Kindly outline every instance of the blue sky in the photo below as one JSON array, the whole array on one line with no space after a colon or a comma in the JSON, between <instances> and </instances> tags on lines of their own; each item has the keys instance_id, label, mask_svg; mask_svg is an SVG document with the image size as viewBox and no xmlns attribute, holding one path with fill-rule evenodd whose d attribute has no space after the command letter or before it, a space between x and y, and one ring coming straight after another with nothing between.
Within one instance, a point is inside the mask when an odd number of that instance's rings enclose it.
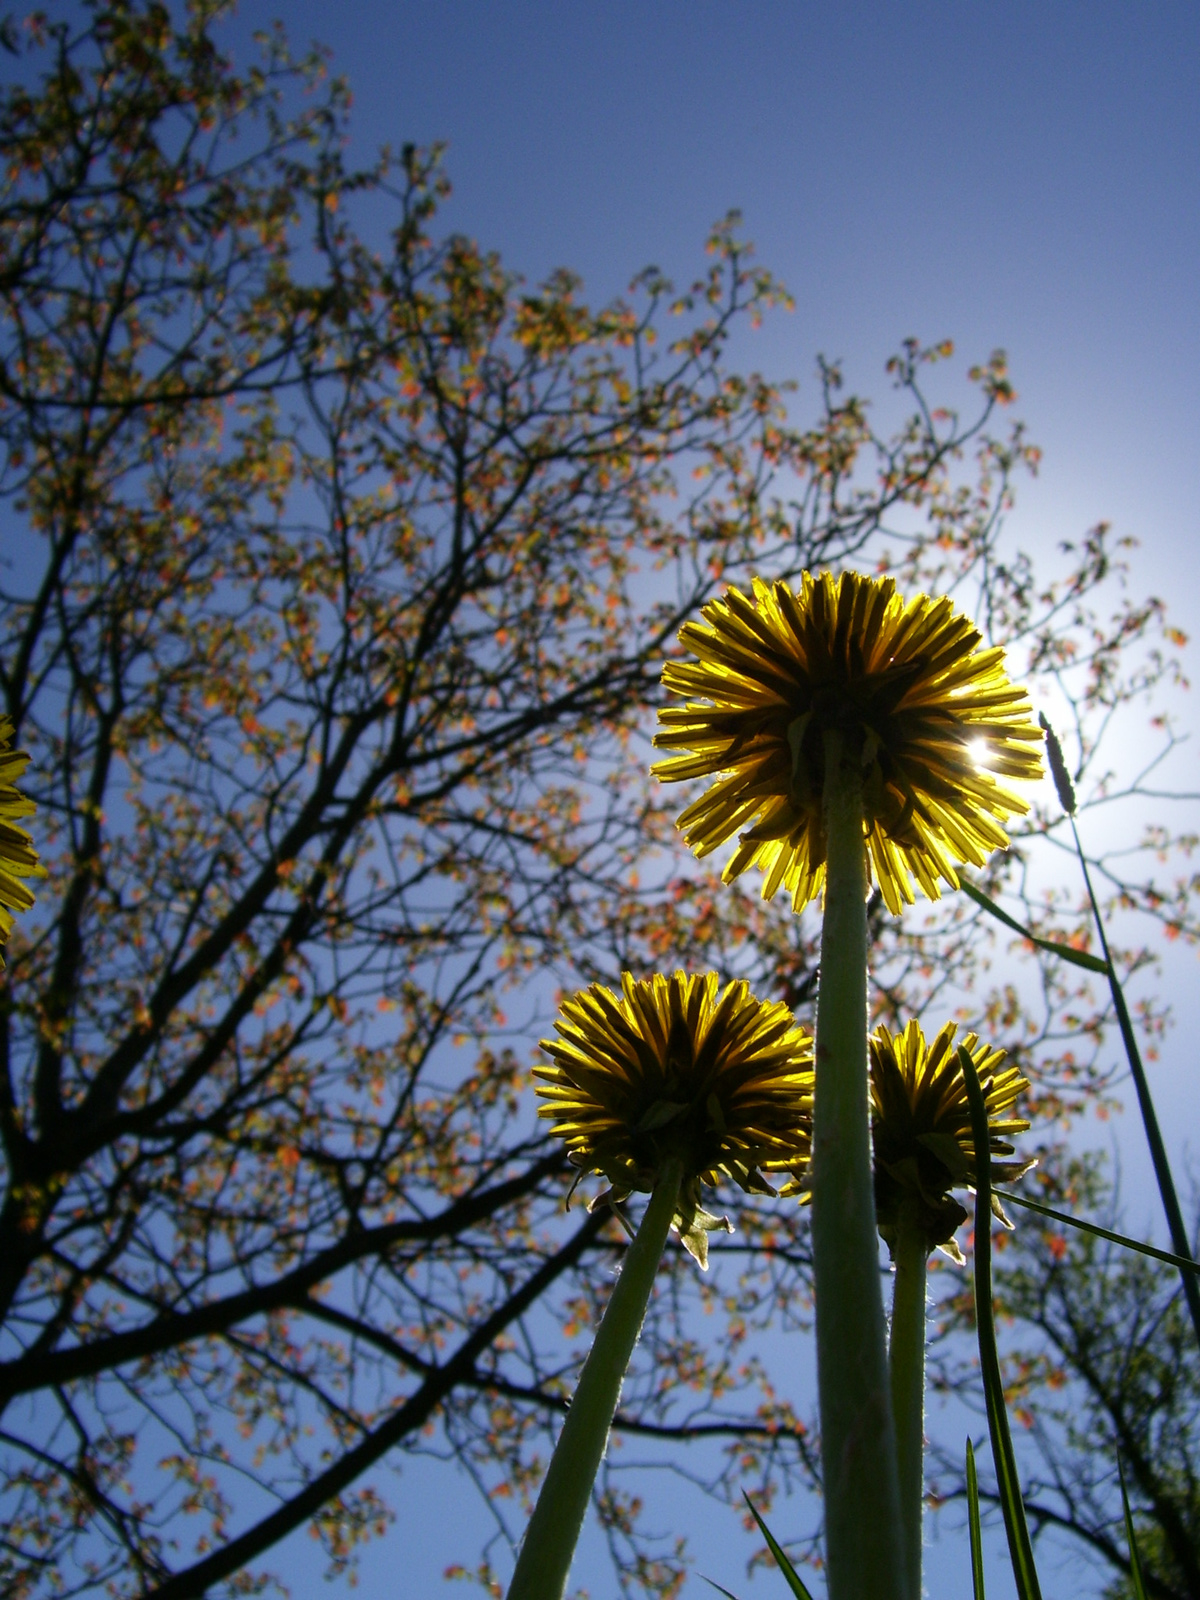
<instances>
[{"instance_id":1,"label":"blue sky","mask_svg":"<svg viewBox=\"0 0 1200 1600\"><path fill-rule=\"evenodd\" d=\"M884 357L904 335L954 338L965 365L1000 345L1009 351L1023 415L1047 453L1041 484L1022 498L1021 528L1035 538L1079 531L1104 516L1141 539L1148 580L1194 599L1192 465L1200 452L1200 309L1194 270L1200 254L1200 9L1170 0L1147 6L1100 4L805 3L576 3L341 0L335 9L309 0L246 0L237 31L281 14L293 41L325 40L353 86L356 148L444 139L454 192L445 221L500 250L507 263L532 279L561 264L579 271L596 299L618 292L649 261L682 280L692 275L709 224L736 205L762 258L791 288L798 306L747 344L745 358L773 374L810 380L816 351L845 358L853 386L880 394Z\"/></svg>"},{"instance_id":2,"label":"blue sky","mask_svg":"<svg viewBox=\"0 0 1200 1600\"><path fill-rule=\"evenodd\" d=\"M1165 595L1180 626L1192 631L1200 595L1195 472L1200 453L1200 182L1200 8L1174 0L1146 4L846 0L824 5L773 0L609 0L608 4L483 0L245 0L232 31L238 37L280 15L294 43L324 40L354 88L354 152L365 158L377 144L445 140L453 192L444 223L476 237L531 280L562 264L579 271L594 299L615 295L648 262L685 282L697 268L709 224L737 206L762 259L791 289L797 304L739 347L739 358L777 378L800 378L799 414L812 402L816 352L844 359L851 388L883 397L883 361L905 335L955 340L960 371L998 346L1008 350L1022 414L1046 456L1039 480L1022 486L1011 529L1024 546L1045 549L1105 518L1140 541L1131 588ZM400 1594L433 1592L452 1524L472 1524L471 1490L442 1469L403 1480L401 1522L368 1562L363 1585L379 1588L404 1552ZM1177 1161L1184 1158L1195 1094L1177 1033L1159 1072ZM931 1559L931 1593L959 1591L966 1578L943 1542ZM711 1542L704 1570L745 1592L736 1538L721 1566L721 1541ZM294 1594L320 1592L302 1578L307 1540L294 1541ZM1057 1573L1050 1586L1086 1592L1079 1575ZM586 1550L582 1562L600 1596L609 1590ZM757 1581L753 1594L778 1594L778 1582ZM1196 789L1194 752L1180 773ZM988 1594L1006 1595L998 1566Z\"/></svg>"}]
</instances>

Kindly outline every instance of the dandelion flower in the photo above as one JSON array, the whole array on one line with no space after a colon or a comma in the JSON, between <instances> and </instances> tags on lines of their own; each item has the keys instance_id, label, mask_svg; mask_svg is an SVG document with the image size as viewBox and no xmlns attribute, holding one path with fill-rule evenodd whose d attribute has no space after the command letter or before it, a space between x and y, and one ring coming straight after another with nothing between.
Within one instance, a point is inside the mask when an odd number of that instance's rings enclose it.
<instances>
[{"instance_id":1,"label":"dandelion flower","mask_svg":"<svg viewBox=\"0 0 1200 1600\"><path fill-rule=\"evenodd\" d=\"M813 1076L811 1041L783 1004L756 1001L744 980L731 982L720 993L717 973L691 977L679 972L640 981L624 973L620 996L598 983L564 1001L555 1024L559 1037L541 1043L554 1065L535 1068L542 1116L551 1119L575 1166L605 1174L612 1187L599 1199L617 1201L634 1191L651 1192L665 1161L678 1160L684 1171L676 1224L687 1247L704 1264L707 1231L720 1224L699 1207L699 1184L715 1185L724 1173L748 1193L773 1193L762 1172L790 1170L809 1157Z\"/></svg>"},{"instance_id":2,"label":"dandelion flower","mask_svg":"<svg viewBox=\"0 0 1200 1600\"><path fill-rule=\"evenodd\" d=\"M657 748L688 752L659 761L652 770L664 782L716 776L718 780L678 820L689 846L702 857L744 828L724 875L727 882L754 864L764 871L763 897L787 887L797 911L821 891L827 853L822 810L826 731L837 729L862 766L865 843L870 869L891 912L914 900L913 878L929 898L938 898L942 882L958 888L956 864L983 865L991 851L1008 843L1002 822L1029 807L998 780L1040 777L1042 735L1032 720L1029 698L1006 677L1001 648L981 648L981 634L947 597L900 599L894 581L852 573L803 575L799 593L783 582L754 581L752 598L733 588L703 608L704 623L686 623L678 637L700 660L666 664L664 686L688 698L685 705L661 709Z\"/></svg>"},{"instance_id":3,"label":"dandelion flower","mask_svg":"<svg viewBox=\"0 0 1200 1600\"><path fill-rule=\"evenodd\" d=\"M720 992L717 974L689 977L679 972L639 981L624 973L620 996L598 983L564 1001L555 1024L559 1037L541 1043L554 1065L535 1068L542 1108L579 1169L604 1172L613 1187L592 1206L645 1189L650 1195L597 1328L518 1557L508 1600L549 1600L564 1593L582 1522L671 1225L703 1268L707 1263L707 1232L724 1224L699 1206L699 1186L727 1173L746 1191L773 1193L761 1169L786 1170L810 1153L811 1043L784 1005L756 1002L745 982L731 982Z\"/></svg>"},{"instance_id":4,"label":"dandelion flower","mask_svg":"<svg viewBox=\"0 0 1200 1600\"><path fill-rule=\"evenodd\" d=\"M940 1248L959 1262L963 1260L953 1235L969 1215L949 1191L974 1186L977 1168L966 1088L954 1041L957 1026L949 1021L928 1045L918 1022L912 1021L895 1036L883 1025L871 1034L869 1045L875 1203L879 1233L894 1251L901 1211L910 1206L926 1236L928 1249ZM1031 1123L1013 1112L1014 1101L1030 1085L1015 1067L1002 1068L1005 1052L980 1043L977 1034L967 1033L962 1041L979 1074L989 1121L989 1173L994 1183L1019 1178L1035 1164L1034 1159L998 1159L1016 1155L1008 1136L1028 1130ZM785 1192L808 1193L807 1176L801 1172ZM999 1220L1009 1223L993 1191L992 1206Z\"/></svg>"},{"instance_id":5,"label":"dandelion flower","mask_svg":"<svg viewBox=\"0 0 1200 1600\"><path fill-rule=\"evenodd\" d=\"M36 804L16 788L15 783L28 762L27 752L12 750L14 728L11 719L0 716L0 946L6 941L13 925L13 912L28 910L35 902L35 895L24 880L44 876L44 871L30 836L15 820L35 812Z\"/></svg>"}]
</instances>

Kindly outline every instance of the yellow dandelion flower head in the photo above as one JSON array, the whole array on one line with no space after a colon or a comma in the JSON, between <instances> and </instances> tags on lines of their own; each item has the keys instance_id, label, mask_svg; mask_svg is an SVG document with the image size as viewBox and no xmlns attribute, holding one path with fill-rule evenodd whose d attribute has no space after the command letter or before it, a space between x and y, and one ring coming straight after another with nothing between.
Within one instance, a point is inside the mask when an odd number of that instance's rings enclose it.
<instances>
[{"instance_id":1,"label":"yellow dandelion flower head","mask_svg":"<svg viewBox=\"0 0 1200 1600\"><path fill-rule=\"evenodd\" d=\"M902 1209L913 1208L926 1233L929 1249L939 1248L961 1263L963 1258L953 1236L969 1214L950 1192L953 1188L974 1187L977 1168L966 1087L954 1042L957 1025L948 1021L928 1045L918 1022L912 1021L897 1035L880 1025L869 1038L869 1061L875 1200L878 1230L893 1251ZM1015 1067L1003 1068L1005 1052L980 1043L977 1034L967 1033L962 1040L979 1075L989 1122L989 1172L994 1183L1018 1178L1036 1164L1036 1159L998 1159L1016 1154L1008 1136L1028 1130L1030 1122L1012 1112L1016 1099L1030 1085ZM782 1192L811 1200L811 1171L799 1169ZM992 1209L1005 1226L1011 1226L993 1192Z\"/></svg>"},{"instance_id":2,"label":"yellow dandelion flower head","mask_svg":"<svg viewBox=\"0 0 1200 1600\"><path fill-rule=\"evenodd\" d=\"M717 973L690 976L680 972L639 981L624 973L620 995L597 983L563 1001L555 1026L559 1037L540 1042L553 1065L534 1067L542 1117L549 1118L575 1166L605 1174L612 1187L600 1200L618 1201L634 1191L650 1192L666 1160L682 1161L683 1185L676 1224L686 1244L704 1265L707 1230L722 1223L699 1208L699 1184L715 1185L724 1173L748 1193L773 1193L762 1172L790 1170L809 1156L813 1083L811 1039L782 1003L759 1002L744 981L729 982L721 991Z\"/></svg>"},{"instance_id":3,"label":"yellow dandelion flower head","mask_svg":"<svg viewBox=\"0 0 1200 1600\"><path fill-rule=\"evenodd\" d=\"M825 732L836 728L863 769L865 847L875 880L893 914L914 900L913 878L928 897L938 899L941 881L958 888L956 864L982 865L993 850L1008 844L1001 822L1030 808L997 780L1040 777L1042 734L1033 722L1028 696L1006 678L1001 648L981 648L981 634L948 598L920 594L905 604L892 581L849 572L840 575L804 573L798 593L785 582L754 581L752 597L735 588L703 607L704 622L685 623L679 639L699 660L667 663L662 682L688 702L660 710L656 747L685 753L657 762L652 771L665 782L713 776L718 779L678 820L690 848L703 857L745 827L723 877L728 881L754 864L764 871L763 898L786 886L797 911L820 892L825 875L823 804Z\"/></svg>"},{"instance_id":4,"label":"yellow dandelion flower head","mask_svg":"<svg viewBox=\"0 0 1200 1600\"><path fill-rule=\"evenodd\" d=\"M13 912L29 910L37 898L24 880L44 876L44 870L29 834L17 824L17 819L36 812L36 804L14 786L29 760L27 752L12 750L14 727L10 718L0 716L0 946L6 941L13 925Z\"/></svg>"},{"instance_id":5,"label":"yellow dandelion flower head","mask_svg":"<svg viewBox=\"0 0 1200 1600\"><path fill-rule=\"evenodd\" d=\"M956 1024L946 1023L928 1045L919 1025L913 1020L896 1036L882 1026L870 1038L870 1075L876 1207L879 1232L893 1247L900 1213L904 1205L915 1206L932 1250L935 1246L961 1261L953 1235L969 1214L948 1192L955 1187L974 1187L977 1168L966 1087L955 1043ZM1029 1122L1013 1112L1014 1102L1029 1084L1015 1067L1003 1068L1005 1052L980 1043L977 1035L969 1032L962 1039L979 1076L989 1122L989 1172L994 1183L1017 1178L1036 1164L1032 1159L996 1159L1015 1155L1009 1136L1028 1130ZM993 1207L1000 1221L1009 1222L994 1194Z\"/></svg>"}]
</instances>

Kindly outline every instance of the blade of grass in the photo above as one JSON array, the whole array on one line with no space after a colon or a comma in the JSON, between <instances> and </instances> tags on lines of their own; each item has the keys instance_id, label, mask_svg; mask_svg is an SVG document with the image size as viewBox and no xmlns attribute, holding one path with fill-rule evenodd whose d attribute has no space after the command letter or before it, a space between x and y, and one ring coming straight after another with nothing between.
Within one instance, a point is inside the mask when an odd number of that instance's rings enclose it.
<instances>
[{"instance_id":1,"label":"blade of grass","mask_svg":"<svg viewBox=\"0 0 1200 1600\"><path fill-rule=\"evenodd\" d=\"M987 1112L981 1086L969 1052L960 1045L958 1053L970 1106L975 1163L976 1194L974 1227L975 1295L978 1342L994 1463L1014 1575L1019 1600L1042 1600L1021 1495L1011 1436L1009 1432L995 1332L991 1279L991 1186L989 1164L989 1134Z\"/></svg>"},{"instance_id":2,"label":"blade of grass","mask_svg":"<svg viewBox=\"0 0 1200 1600\"><path fill-rule=\"evenodd\" d=\"M1130 1508L1127 1495L1122 1465L1118 1456L1118 1466L1130 1563L1131 1580L1134 1593L1134 1600L1147 1600L1147 1596Z\"/></svg>"},{"instance_id":3,"label":"blade of grass","mask_svg":"<svg viewBox=\"0 0 1200 1600\"><path fill-rule=\"evenodd\" d=\"M772 1534L747 1494L743 1490L743 1497L768 1545L771 1553L781 1570L795 1600L812 1600L811 1594L799 1576L789 1558Z\"/></svg>"},{"instance_id":4,"label":"blade of grass","mask_svg":"<svg viewBox=\"0 0 1200 1600\"><path fill-rule=\"evenodd\" d=\"M973 1444L969 1436L966 1443L966 1476L969 1528L973 1589L973 1600L985 1600L980 1514L977 1476Z\"/></svg>"},{"instance_id":5,"label":"blade of grass","mask_svg":"<svg viewBox=\"0 0 1200 1600\"><path fill-rule=\"evenodd\" d=\"M1110 969L1106 960L1056 940L1048 939L1036 935L1007 913L983 891L960 875L960 887L973 901L1019 935L1037 947L1054 954L1073 964L1093 972L1108 975Z\"/></svg>"},{"instance_id":6,"label":"blade of grass","mask_svg":"<svg viewBox=\"0 0 1200 1600\"><path fill-rule=\"evenodd\" d=\"M726 1600L738 1600L738 1597L734 1595L728 1590L718 1583L702 1574L698 1575L720 1594L726 1597Z\"/></svg>"},{"instance_id":7,"label":"blade of grass","mask_svg":"<svg viewBox=\"0 0 1200 1600\"><path fill-rule=\"evenodd\" d=\"M1073 814L1067 813L1106 965L1111 995L1136 1092L1174 1251L1180 1258L1191 1259L1191 1247L1172 1177L1153 1102L1121 984L1113 965L1103 922ZM1180 1269L1183 1287L1197 1339L1200 1345L1200 1283L1188 1270Z\"/></svg>"},{"instance_id":8,"label":"blade of grass","mask_svg":"<svg viewBox=\"0 0 1200 1600\"><path fill-rule=\"evenodd\" d=\"M1012 1191L997 1189L995 1193L1005 1200L1048 1217L1178 1268L1183 1272L1200 1274L1200 1262L1149 1245L1025 1197Z\"/></svg>"},{"instance_id":9,"label":"blade of grass","mask_svg":"<svg viewBox=\"0 0 1200 1600\"><path fill-rule=\"evenodd\" d=\"M1189 1260L1192 1253L1151 1096L1121 984L1115 970L1102 917L1076 823L1077 799L1059 739L1043 712L1037 718L1044 733L1049 764L1060 803L1070 823L1075 849L1086 887L1103 955L1113 1003L1135 1087L1174 1250L1178 1256ZM1191 1273L1181 1267L1182 1284L1197 1339L1200 1344L1200 1285Z\"/></svg>"}]
</instances>

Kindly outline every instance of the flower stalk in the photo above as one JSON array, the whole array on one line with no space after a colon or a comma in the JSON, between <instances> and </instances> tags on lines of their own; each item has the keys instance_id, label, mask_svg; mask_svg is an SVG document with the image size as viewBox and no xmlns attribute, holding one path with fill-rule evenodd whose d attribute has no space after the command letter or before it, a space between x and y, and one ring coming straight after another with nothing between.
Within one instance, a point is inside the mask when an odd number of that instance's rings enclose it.
<instances>
[{"instance_id":1,"label":"flower stalk","mask_svg":"<svg viewBox=\"0 0 1200 1600\"><path fill-rule=\"evenodd\" d=\"M812 1187L816 1330L830 1600L887 1600L906 1596L894 1429L891 1410L879 1270L868 1109L866 855L864 847L862 781L858 754L836 727L824 732L826 879L817 1015Z\"/></svg>"},{"instance_id":2,"label":"flower stalk","mask_svg":"<svg viewBox=\"0 0 1200 1600\"><path fill-rule=\"evenodd\" d=\"M596 1476L617 1406L625 1372L639 1333L679 1197L683 1167L677 1159L665 1162L639 1227L627 1251L620 1274L595 1336L526 1533L507 1600L561 1600Z\"/></svg>"},{"instance_id":3,"label":"flower stalk","mask_svg":"<svg viewBox=\"0 0 1200 1600\"><path fill-rule=\"evenodd\" d=\"M706 1269L709 1233L732 1230L727 1219L707 1213L700 1203L701 1187L728 1177L746 1193L775 1195L764 1171L791 1171L806 1164L811 1153L812 1043L783 1004L757 1002L742 979L721 987L716 973L688 976L682 972L640 980L624 972L620 996L598 983L564 1000L555 1023L557 1038L540 1041L552 1065L535 1067L541 1116L549 1119L577 1169L604 1173L611 1186L590 1205L617 1204L636 1190L652 1195L595 1338L522 1546L508 1600L561 1600L591 1490L619 1399L622 1379L640 1330L669 1228L675 1223L682 1246Z\"/></svg>"},{"instance_id":4,"label":"flower stalk","mask_svg":"<svg viewBox=\"0 0 1200 1600\"><path fill-rule=\"evenodd\" d=\"M873 1172L868 1084L866 899L871 877L890 912L960 883L956 863L981 864L1008 840L1002 823L1029 806L1001 782L1041 776L1041 741L1025 692L1007 680L1002 655L945 596L902 600L891 577L805 572L798 588L755 578L750 596L733 587L680 630L680 642L696 659L667 662L662 681L686 702L662 708L654 743L670 754L651 769L663 781L716 780L677 819L688 845L702 858L737 834L725 881L757 866L765 899L786 888L797 913L824 889L811 1160L783 1192L811 1194L827 1554L830 1600L919 1600L920 1521L924 1263L905 1261L896 1378L906 1410L904 1470L912 1537L904 1534L875 1226L895 1251L895 1217L876 1210L876 1199L914 1186L927 1214L918 1214L926 1247L947 1246L964 1212L946 1193L969 1174L969 1159L956 1135L953 1085L933 1067L925 1110L951 1121ZM902 1139L918 1110L898 1065L887 1090L900 1089ZM1011 1104L1012 1072L992 1097ZM902 1047L906 1058L925 1044L915 1031ZM950 1049L950 1034L936 1042L939 1063Z\"/></svg>"},{"instance_id":5,"label":"flower stalk","mask_svg":"<svg viewBox=\"0 0 1200 1600\"><path fill-rule=\"evenodd\" d=\"M908 1594L918 1600L921 1593L925 1368L927 1264L930 1245L916 1206L908 1203L901 1208L894 1248L893 1304L889 1356L892 1407L895 1427L900 1506L906 1553Z\"/></svg>"}]
</instances>

